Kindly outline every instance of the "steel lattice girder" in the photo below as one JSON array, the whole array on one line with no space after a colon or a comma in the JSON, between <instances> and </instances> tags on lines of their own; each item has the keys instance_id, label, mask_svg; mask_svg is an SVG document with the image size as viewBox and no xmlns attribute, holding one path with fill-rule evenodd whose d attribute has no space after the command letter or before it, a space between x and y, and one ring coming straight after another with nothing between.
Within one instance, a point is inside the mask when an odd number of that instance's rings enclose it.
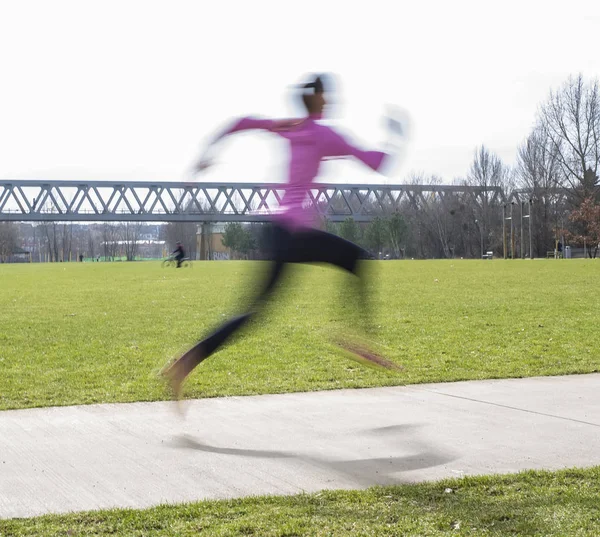
<instances>
[{"instance_id":1,"label":"steel lattice girder","mask_svg":"<svg viewBox=\"0 0 600 537\"><path fill-rule=\"evenodd\" d=\"M283 184L275 183L258 185L248 183L118 182L100 181L90 182L21 180L17 181L2 180L0 184L0 220L25 221L152 221L168 222L235 221L247 222L268 220L281 201ZM442 199L449 195L467 195L477 204L485 195L499 202L506 199L499 187L487 188L452 185L429 185L335 184L315 183L310 190L308 203L315 205L319 213L332 221L342 221L350 216L357 221L369 221L374 218L402 208L402 204L426 206L429 200Z\"/></svg>"},{"instance_id":2,"label":"steel lattice girder","mask_svg":"<svg viewBox=\"0 0 600 537\"><path fill-rule=\"evenodd\" d=\"M566 203L569 198L573 196L574 192L570 189L559 187L549 189L542 194L544 195L537 195L529 189L514 189L507 198L506 203L508 205L512 203L519 204L523 203L527 204L531 201L534 203L543 202L541 203L548 202L554 205L561 205Z\"/></svg>"}]
</instances>

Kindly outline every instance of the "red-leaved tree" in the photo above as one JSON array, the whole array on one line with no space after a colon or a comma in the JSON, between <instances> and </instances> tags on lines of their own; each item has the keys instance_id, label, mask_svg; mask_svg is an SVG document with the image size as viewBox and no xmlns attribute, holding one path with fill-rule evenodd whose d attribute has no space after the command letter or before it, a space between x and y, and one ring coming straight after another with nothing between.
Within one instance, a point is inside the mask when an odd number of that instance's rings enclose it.
<instances>
[{"instance_id":1,"label":"red-leaved tree","mask_svg":"<svg viewBox=\"0 0 600 537\"><path fill-rule=\"evenodd\" d=\"M591 197L587 197L578 208L572 211L569 218L575 225L577 231L570 233L570 237L574 242L588 245L588 254L591 259L596 257L600 240L600 205Z\"/></svg>"}]
</instances>

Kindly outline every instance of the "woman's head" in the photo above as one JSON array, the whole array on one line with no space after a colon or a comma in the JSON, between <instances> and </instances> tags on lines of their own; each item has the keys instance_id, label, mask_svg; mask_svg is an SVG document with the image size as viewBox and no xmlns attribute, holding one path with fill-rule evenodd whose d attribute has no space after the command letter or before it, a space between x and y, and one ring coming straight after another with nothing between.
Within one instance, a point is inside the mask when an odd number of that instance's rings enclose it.
<instances>
[{"instance_id":1,"label":"woman's head","mask_svg":"<svg viewBox=\"0 0 600 537\"><path fill-rule=\"evenodd\" d=\"M309 115L318 116L322 116L324 109L327 104L325 97L326 90L324 77L322 75L314 77L314 79L300 86L301 92L301 99L306 110Z\"/></svg>"}]
</instances>

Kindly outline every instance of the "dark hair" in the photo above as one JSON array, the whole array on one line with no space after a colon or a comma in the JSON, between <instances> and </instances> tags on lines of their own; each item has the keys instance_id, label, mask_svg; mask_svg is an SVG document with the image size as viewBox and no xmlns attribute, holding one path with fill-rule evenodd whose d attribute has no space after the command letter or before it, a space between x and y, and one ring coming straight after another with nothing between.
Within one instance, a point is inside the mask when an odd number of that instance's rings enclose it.
<instances>
[{"instance_id":1,"label":"dark hair","mask_svg":"<svg viewBox=\"0 0 600 537\"><path fill-rule=\"evenodd\" d=\"M313 94L325 92L325 86L322 75L317 75L313 80L304 84L300 85L302 101L306 110L310 112L311 104L311 98ZM308 90L313 90L310 92L306 91Z\"/></svg>"},{"instance_id":2,"label":"dark hair","mask_svg":"<svg viewBox=\"0 0 600 537\"><path fill-rule=\"evenodd\" d=\"M315 94L316 93L322 93L325 91L324 87L325 85L322 76L316 76L314 80L314 81L307 83L303 86L305 89L314 89Z\"/></svg>"}]
</instances>

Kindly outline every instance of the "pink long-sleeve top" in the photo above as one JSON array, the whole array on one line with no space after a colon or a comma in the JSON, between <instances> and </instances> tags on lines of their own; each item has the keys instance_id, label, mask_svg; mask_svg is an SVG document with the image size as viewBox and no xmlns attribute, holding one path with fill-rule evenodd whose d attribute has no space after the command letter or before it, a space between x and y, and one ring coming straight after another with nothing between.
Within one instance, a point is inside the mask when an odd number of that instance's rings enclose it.
<instances>
[{"instance_id":1,"label":"pink long-sleeve top","mask_svg":"<svg viewBox=\"0 0 600 537\"><path fill-rule=\"evenodd\" d=\"M287 183L281 186L284 192L279 209L273 217L280 223L292 228L309 227L314 224L315 213L305 206L310 188L318 174L320 165L323 160L335 158L354 157L373 170L379 171L388 154L380 151L366 151L352 145L334 130L317 122L318 116L311 116L305 119L289 120L259 119L247 117L238 120L218 138L242 131L258 129L274 133L289 141L291 150Z\"/></svg>"}]
</instances>

